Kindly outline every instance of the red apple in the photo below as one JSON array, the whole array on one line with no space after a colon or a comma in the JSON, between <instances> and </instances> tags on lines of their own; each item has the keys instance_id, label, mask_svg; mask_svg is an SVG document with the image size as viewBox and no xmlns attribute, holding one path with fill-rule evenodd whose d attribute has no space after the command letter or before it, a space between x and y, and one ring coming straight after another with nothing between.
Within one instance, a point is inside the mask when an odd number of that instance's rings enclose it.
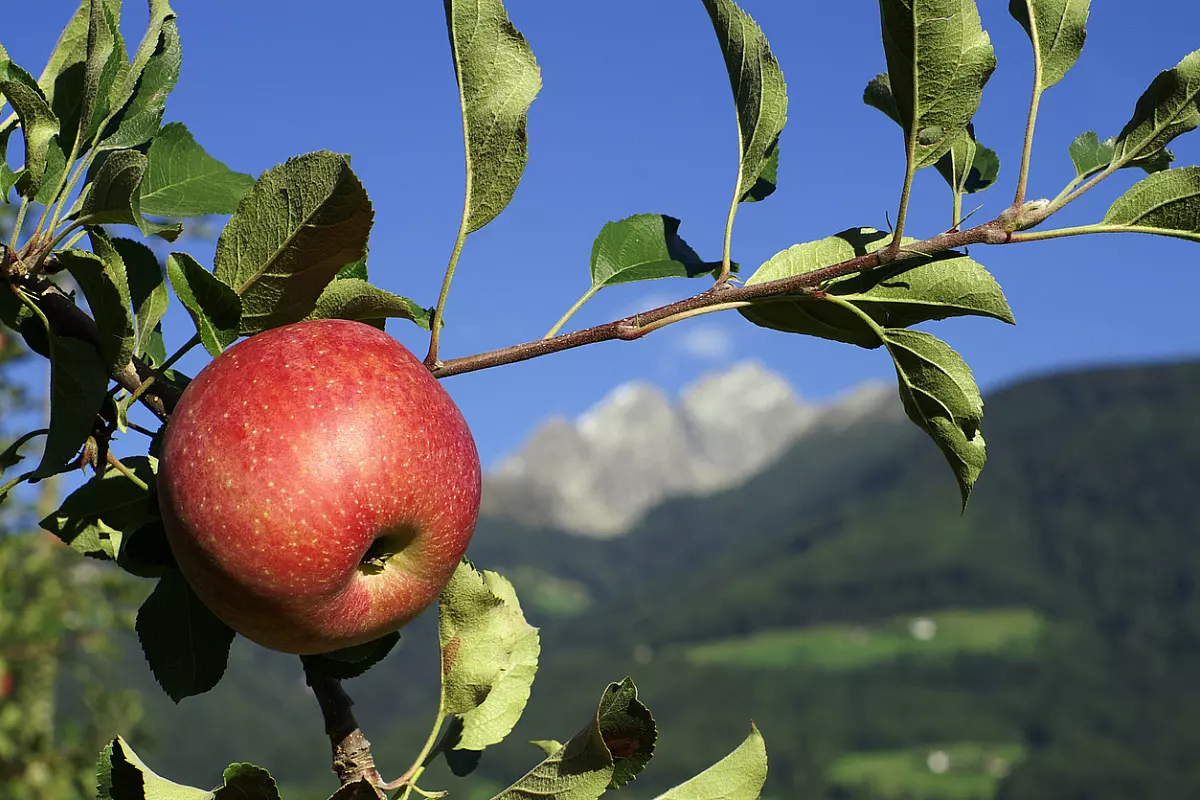
<instances>
[{"instance_id":1,"label":"red apple","mask_svg":"<svg viewBox=\"0 0 1200 800\"><path fill-rule=\"evenodd\" d=\"M480 463L471 433L455 403L415 356L384 332L356 321L307 321L267 331L235 345L204 368L184 392L164 435L159 481L160 503L170 547L186 579L206 605L237 632L270 649L299 654L327 652L370 641L405 625L433 602L459 563L473 532L480 503Z\"/></svg>"}]
</instances>

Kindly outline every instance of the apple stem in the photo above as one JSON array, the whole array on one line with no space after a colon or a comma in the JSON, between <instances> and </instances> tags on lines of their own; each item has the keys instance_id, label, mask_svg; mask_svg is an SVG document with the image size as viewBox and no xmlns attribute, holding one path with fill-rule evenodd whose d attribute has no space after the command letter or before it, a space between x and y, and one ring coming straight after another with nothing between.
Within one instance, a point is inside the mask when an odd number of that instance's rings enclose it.
<instances>
[{"instance_id":1,"label":"apple stem","mask_svg":"<svg viewBox=\"0 0 1200 800\"><path fill-rule=\"evenodd\" d=\"M326 732L330 739L332 747L332 768L341 785L365 780L376 789L376 793L381 799L386 796L381 790L384 782L375 765L368 740L359 727L352 710L353 701L341 686L341 680L306 670L306 681L316 697L324 719Z\"/></svg>"}]
</instances>

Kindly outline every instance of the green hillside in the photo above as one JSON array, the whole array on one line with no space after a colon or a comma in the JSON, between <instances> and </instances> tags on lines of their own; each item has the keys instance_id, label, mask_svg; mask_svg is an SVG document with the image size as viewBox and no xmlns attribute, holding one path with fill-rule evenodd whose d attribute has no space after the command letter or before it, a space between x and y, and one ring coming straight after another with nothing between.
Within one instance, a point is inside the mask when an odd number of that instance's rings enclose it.
<instances>
[{"instance_id":1,"label":"green hillside","mask_svg":"<svg viewBox=\"0 0 1200 800\"><path fill-rule=\"evenodd\" d=\"M767 799L904 800L1114 800L1200 796L1200 734L1193 722L1200 710L1200 508L1193 493L1200 471L1200 364L1087 371L1026 382L987 398L989 464L965 517L940 454L909 425L880 420L847 433L806 438L777 465L734 492L663 505L626 538L601 542L489 520L481 523L470 554L479 564L512 575L534 621L543 627L543 664L526 717L508 743L487 753L471 781L444 780L458 798L475 799L464 787L491 780L493 790L519 775L539 757L526 739L565 738L577 729L607 682L632 673L663 731L654 763L623 795L644 799L702 769L741 740L752 718L766 735L771 761ZM230 675L213 693L178 706L147 693L159 738L139 747L150 763L174 779L211 783L230 760L257 760L293 786L327 779L319 716L295 661L238 643ZM437 666L430 620L422 619L383 665L348 685L384 770L400 772L426 733ZM124 673L146 676L133 657Z\"/></svg>"}]
</instances>

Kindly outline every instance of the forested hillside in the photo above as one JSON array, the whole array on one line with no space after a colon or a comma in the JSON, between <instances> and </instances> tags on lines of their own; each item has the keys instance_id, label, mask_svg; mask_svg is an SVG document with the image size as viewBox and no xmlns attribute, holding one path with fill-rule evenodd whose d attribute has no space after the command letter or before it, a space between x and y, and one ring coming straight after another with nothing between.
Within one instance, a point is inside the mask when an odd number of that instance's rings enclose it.
<instances>
[{"instance_id":1,"label":"forested hillside","mask_svg":"<svg viewBox=\"0 0 1200 800\"><path fill-rule=\"evenodd\" d=\"M633 674L662 731L658 755L645 774L622 794L643 799L701 769L739 742L753 718L767 738L771 764L767 798L1106 800L1200 796L1200 681L1200 504L1194 491L1200 471L1200 364L1095 370L1029 381L988 397L989 466L964 517L937 450L909 427L882 419L836 435L808 437L777 464L735 491L661 506L627 537L600 542L485 520L470 553L479 565L512 575L532 620L543 628L543 663L527 715L507 744L488 752L470 782L447 777L444 787L469 800L519 775L539 757L525 739L566 738L581 726L606 683ZM154 724L189 732L138 747L152 765L175 779L211 784L230 760L254 759L294 786L325 779L325 741L297 662L238 643L229 676L214 692L170 710L166 699L147 692ZM401 648L380 667L348 685L385 771L400 772L427 732L437 663L429 619L408 630ZM146 685L149 675L135 653L121 671ZM288 739L264 732L282 727L296 733Z\"/></svg>"}]
</instances>

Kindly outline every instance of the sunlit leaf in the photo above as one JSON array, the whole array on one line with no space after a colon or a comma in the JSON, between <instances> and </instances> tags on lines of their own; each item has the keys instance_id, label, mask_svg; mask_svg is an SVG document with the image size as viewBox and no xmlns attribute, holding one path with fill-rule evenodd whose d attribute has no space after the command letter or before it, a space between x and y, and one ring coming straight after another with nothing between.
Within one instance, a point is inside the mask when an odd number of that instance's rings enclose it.
<instances>
[{"instance_id":1,"label":"sunlit leaf","mask_svg":"<svg viewBox=\"0 0 1200 800\"><path fill-rule=\"evenodd\" d=\"M501 0L443 0L460 94L464 126L468 179L465 221L467 232L478 231L501 213L511 200L521 179L528 158L527 112L541 87L540 70L525 37L512 25Z\"/></svg>"},{"instance_id":2,"label":"sunlit leaf","mask_svg":"<svg viewBox=\"0 0 1200 800\"><path fill-rule=\"evenodd\" d=\"M1160 73L1138 100L1132 117L1115 141L1113 163L1120 165L1155 154L1178 136L1194 129L1200 124L1200 51L1195 51L1184 58L1175 68Z\"/></svg>"},{"instance_id":3,"label":"sunlit leaf","mask_svg":"<svg viewBox=\"0 0 1200 800\"><path fill-rule=\"evenodd\" d=\"M151 143L148 153L149 165L141 186L141 208L144 213L167 217L192 217L213 214L232 214L239 202L255 184L251 176L234 172L221 162L208 155L197 143L183 123L173 122L162 127Z\"/></svg>"},{"instance_id":4,"label":"sunlit leaf","mask_svg":"<svg viewBox=\"0 0 1200 800\"><path fill-rule=\"evenodd\" d=\"M1132 187L1112 204L1101 224L1126 226L1200 241L1200 167L1193 166L1159 172L1148 177Z\"/></svg>"},{"instance_id":5,"label":"sunlit leaf","mask_svg":"<svg viewBox=\"0 0 1200 800\"><path fill-rule=\"evenodd\" d=\"M167 273L173 289L191 316L206 350L214 357L237 340L242 310L242 302L234 290L222 282L186 253L177 252L169 254L167 262Z\"/></svg>"},{"instance_id":6,"label":"sunlit leaf","mask_svg":"<svg viewBox=\"0 0 1200 800\"><path fill-rule=\"evenodd\" d=\"M222 233L215 254L215 275L242 296L241 334L249 335L303 319L313 312L318 299L343 266L364 256L374 214L368 196L343 155L327 152L317 152L297 157L264 173L243 200Z\"/></svg>"},{"instance_id":7,"label":"sunlit leaf","mask_svg":"<svg viewBox=\"0 0 1200 800\"><path fill-rule=\"evenodd\" d=\"M1009 12L1024 28L1040 55L1041 72L1040 77L1040 87L1044 90L1058 83L1075 63L1082 52L1086 38L1086 25L1088 20L1090 0L1010 0ZM1033 8L1033 17L1029 13L1030 4Z\"/></svg>"},{"instance_id":8,"label":"sunlit leaf","mask_svg":"<svg viewBox=\"0 0 1200 800\"><path fill-rule=\"evenodd\" d=\"M960 137L978 108L983 88L997 64L988 34L984 32L974 0L880 0L881 24L889 77L897 115L917 169L935 164Z\"/></svg>"},{"instance_id":9,"label":"sunlit leaf","mask_svg":"<svg viewBox=\"0 0 1200 800\"><path fill-rule=\"evenodd\" d=\"M767 776L767 757L764 740L754 727L746 740L727 756L695 777L657 797L656 800L758 800Z\"/></svg>"}]
</instances>

